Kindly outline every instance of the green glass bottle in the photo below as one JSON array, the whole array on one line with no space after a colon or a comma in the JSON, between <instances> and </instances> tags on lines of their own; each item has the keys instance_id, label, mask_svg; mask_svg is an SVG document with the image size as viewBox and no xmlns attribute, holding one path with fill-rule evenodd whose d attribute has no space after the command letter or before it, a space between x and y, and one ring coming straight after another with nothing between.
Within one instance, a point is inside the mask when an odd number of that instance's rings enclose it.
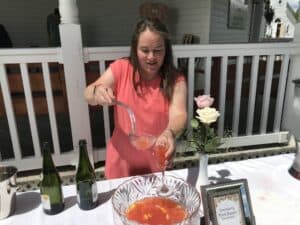
<instances>
[{"instance_id":1,"label":"green glass bottle","mask_svg":"<svg viewBox=\"0 0 300 225\"><path fill-rule=\"evenodd\" d=\"M80 140L79 143L79 160L76 175L77 200L78 204L81 209L86 210L92 209L96 207L98 203L98 196L96 180L96 176L93 168L90 162L87 151L87 145L85 140Z\"/></svg>"},{"instance_id":2,"label":"green glass bottle","mask_svg":"<svg viewBox=\"0 0 300 225\"><path fill-rule=\"evenodd\" d=\"M52 215L56 214L60 212L64 209L64 201L61 184L61 180L53 162L48 142L44 142L43 145L43 164L41 176L40 191L41 196L41 200L44 212L47 214Z\"/></svg>"}]
</instances>

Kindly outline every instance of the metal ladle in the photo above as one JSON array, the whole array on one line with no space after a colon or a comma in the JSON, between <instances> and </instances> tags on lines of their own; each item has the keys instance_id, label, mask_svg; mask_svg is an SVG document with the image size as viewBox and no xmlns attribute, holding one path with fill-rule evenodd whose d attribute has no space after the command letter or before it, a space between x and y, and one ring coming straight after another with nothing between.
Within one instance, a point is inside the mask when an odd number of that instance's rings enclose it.
<instances>
[{"instance_id":1,"label":"metal ladle","mask_svg":"<svg viewBox=\"0 0 300 225\"><path fill-rule=\"evenodd\" d=\"M114 100L113 99L113 103L125 108L127 111L130 119L131 125L131 131L129 134L129 138L132 145L137 149L142 150L146 150L152 147L154 144L156 140L156 137L150 134L142 133L136 133L136 120L133 112L131 108L126 104L120 101Z\"/></svg>"},{"instance_id":2,"label":"metal ladle","mask_svg":"<svg viewBox=\"0 0 300 225\"><path fill-rule=\"evenodd\" d=\"M113 104L114 103L120 106L125 108L127 111L130 119L131 125L131 130L130 134L133 134L134 136L135 132L136 124L136 120L133 112L131 108L126 104L122 102L117 100L113 100Z\"/></svg>"}]
</instances>

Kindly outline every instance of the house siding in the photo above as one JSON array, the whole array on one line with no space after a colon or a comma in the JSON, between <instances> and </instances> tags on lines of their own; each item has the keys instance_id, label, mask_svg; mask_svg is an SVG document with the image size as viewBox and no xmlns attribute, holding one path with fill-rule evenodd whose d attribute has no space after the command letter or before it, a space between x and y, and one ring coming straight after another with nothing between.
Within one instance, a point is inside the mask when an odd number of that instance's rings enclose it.
<instances>
[{"instance_id":1,"label":"house siding","mask_svg":"<svg viewBox=\"0 0 300 225\"><path fill-rule=\"evenodd\" d=\"M210 43L241 43L248 42L249 38L249 30L251 14L251 5L249 0L248 3L248 10L246 24L244 29L229 29L227 25L228 21L228 17L229 1L219 0L212 0L211 20L210 33Z\"/></svg>"},{"instance_id":2,"label":"house siding","mask_svg":"<svg viewBox=\"0 0 300 225\"><path fill-rule=\"evenodd\" d=\"M202 1L194 0L189 0L185 1L181 0L169 0L168 2L170 9L170 20L169 25L171 33L174 35L173 39L175 43L182 43L182 39L185 34L192 34L198 37L200 41L200 44L205 44L209 43L210 16L210 0L200 0Z\"/></svg>"},{"instance_id":3,"label":"house siding","mask_svg":"<svg viewBox=\"0 0 300 225\"><path fill-rule=\"evenodd\" d=\"M147 0L130 0L126 1L110 0L91 0L87 1L83 0L77 0L79 11L79 18L82 31L83 45L91 47L96 46L120 46L129 45L132 31L134 25L139 18L139 6ZM12 40L15 47L47 47L46 17L52 12L55 7L58 7L58 1L49 1L31 0L21 1L1 0L0 7L0 21L6 28ZM199 37L201 43L209 43L210 15L210 0L165 0L163 1L152 1L164 3L169 7L169 17L168 24L171 34L172 42L176 44L182 42L183 35L187 33L195 35Z\"/></svg>"},{"instance_id":4,"label":"house siding","mask_svg":"<svg viewBox=\"0 0 300 225\"><path fill-rule=\"evenodd\" d=\"M47 40L46 19L48 14L52 12L55 7L57 7L57 1L48 1L30 0L22 1L0 0L0 23L4 25L12 40L14 47L24 47L43 46L47 46L48 41Z\"/></svg>"}]
</instances>

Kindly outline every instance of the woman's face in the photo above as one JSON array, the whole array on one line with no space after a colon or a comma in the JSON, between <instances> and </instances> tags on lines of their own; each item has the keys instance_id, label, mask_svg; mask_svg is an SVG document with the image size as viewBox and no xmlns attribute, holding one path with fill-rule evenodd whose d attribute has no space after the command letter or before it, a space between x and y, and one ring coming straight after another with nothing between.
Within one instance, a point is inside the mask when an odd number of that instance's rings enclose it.
<instances>
[{"instance_id":1,"label":"woman's face","mask_svg":"<svg viewBox=\"0 0 300 225\"><path fill-rule=\"evenodd\" d=\"M140 34L137 46L137 52L138 60L141 71L141 75L143 79L150 80L156 77L163 63L165 55L165 46L163 37L162 37L158 34L149 30L150 29L146 29L145 31Z\"/></svg>"}]
</instances>

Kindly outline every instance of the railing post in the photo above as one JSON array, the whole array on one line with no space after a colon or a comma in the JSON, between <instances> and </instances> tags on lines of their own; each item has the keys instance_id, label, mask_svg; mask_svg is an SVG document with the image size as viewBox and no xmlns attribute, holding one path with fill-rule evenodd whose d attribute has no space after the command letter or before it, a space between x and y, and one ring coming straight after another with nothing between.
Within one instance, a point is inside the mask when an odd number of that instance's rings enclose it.
<instances>
[{"instance_id":1,"label":"railing post","mask_svg":"<svg viewBox=\"0 0 300 225\"><path fill-rule=\"evenodd\" d=\"M292 55L290 65L287 84L286 89L285 100L283 112L282 127L283 130L289 130L295 137L297 141L300 141L300 128L299 130L300 119L300 72L299 74L300 68L300 55ZM294 42L299 46L296 48L300 48L300 23L295 24L295 29ZM298 81L298 83L294 81Z\"/></svg>"},{"instance_id":2,"label":"railing post","mask_svg":"<svg viewBox=\"0 0 300 225\"><path fill-rule=\"evenodd\" d=\"M77 5L76 0L59 0L59 8L61 16L61 23L59 26L61 42L61 47L62 59L64 64L64 68L66 84L68 103L71 127L74 151L78 145L78 141L81 139L86 139L88 144L88 149L91 154L92 147L89 114L88 107L83 95L84 89L86 85L86 81L84 65L81 29L79 22Z\"/></svg>"}]
</instances>

